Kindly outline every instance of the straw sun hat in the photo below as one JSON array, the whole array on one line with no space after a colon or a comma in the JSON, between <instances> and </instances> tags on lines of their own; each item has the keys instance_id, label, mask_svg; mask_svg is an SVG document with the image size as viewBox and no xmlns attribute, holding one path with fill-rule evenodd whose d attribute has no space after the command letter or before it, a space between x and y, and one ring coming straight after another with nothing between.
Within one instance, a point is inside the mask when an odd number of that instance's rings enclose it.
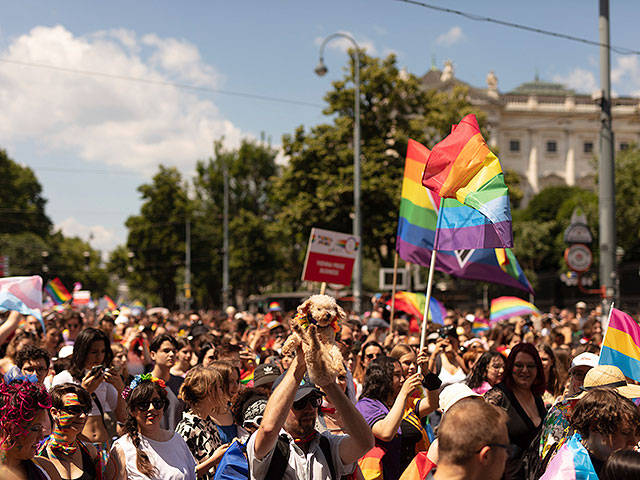
<instances>
[{"instance_id":1,"label":"straw sun hat","mask_svg":"<svg viewBox=\"0 0 640 480\"><path fill-rule=\"evenodd\" d=\"M640 398L640 385L629 385L627 382L623 373L618 367L609 365L597 365L587 372L584 379L584 383L582 389L585 390L573 398L581 399L589 390L600 387L606 387L613 388L616 392L625 397L631 399L636 398Z\"/></svg>"}]
</instances>

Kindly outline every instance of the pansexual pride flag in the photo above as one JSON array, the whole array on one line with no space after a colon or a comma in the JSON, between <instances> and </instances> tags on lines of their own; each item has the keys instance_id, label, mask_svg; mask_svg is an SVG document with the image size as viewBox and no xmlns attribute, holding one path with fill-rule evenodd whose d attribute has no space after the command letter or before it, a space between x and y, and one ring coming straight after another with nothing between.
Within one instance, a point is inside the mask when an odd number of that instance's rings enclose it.
<instances>
[{"instance_id":1,"label":"pansexual pride flag","mask_svg":"<svg viewBox=\"0 0 640 480\"><path fill-rule=\"evenodd\" d=\"M439 196L422 186L422 176L429 154L429 149L410 139L408 148L404 174L396 247L399 256L406 261L429 267L433 249L439 209L441 204ZM439 244L435 269L465 279L491 282L510 286L533 293L531 286L519 265L511 249L473 249L457 250L449 245ZM472 208L459 204L458 208L467 210L469 219L472 215L485 218ZM441 231L442 238L446 239L446 235ZM466 217L459 214L459 218Z\"/></svg>"},{"instance_id":2,"label":"pansexual pride flag","mask_svg":"<svg viewBox=\"0 0 640 480\"><path fill-rule=\"evenodd\" d=\"M422 179L422 185L435 192L442 198L457 199L457 205L463 204L481 213L488 221L484 223L474 218L464 210L455 209L444 217L450 219L459 225L465 225L465 229L456 233L460 238L461 244L451 249L513 247L513 239L510 206L508 192L499 160L489 149L481 133L475 115L466 115L459 124L453 126L451 134L436 145L430 153ZM473 245L480 239L482 244ZM464 215L457 221L457 215Z\"/></svg>"},{"instance_id":3,"label":"pansexual pride flag","mask_svg":"<svg viewBox=\"0 0 640 480\"><path fill-rule=\"evenodd\" d=\"M400 291L395 293L395 309L403 311L420 319L423 319L426 299L425 294L419 293L413 293L404 291ZM442 324L444 319L446 316L446 310L443 305L432 296L430 300L429 312L428 317L432 322ZM391 299L386 303L391 306Z\"/></svg>"},{"instance_id":4,"label":"pansexual pride flag","mask_svg":"<svg viewBox=\"0 0 640 480\"><path fill-rule=\"evenodd\" d=\"M640 382L640 326L632 317L617 309L613 308L611 314L608 326L606 330L600 355L599 365L613 365L618 367L626 376Z\"/></svg>"},{"instance_id":5,"label":"pansexual pride flag","mask_svg":"<svg viewBox=\"0 0 640 480\"><path fill-rule=\"evenodd\" d=\"M65 287L60 279L57 276L55 279L48 281L45 290L52 300L56 305L61 304L67 302L72 299L71 295Z\"/></svg>"},{"instance_id":6,"label":"pansexual pride flag","mask_svg":"<svg viewBox=\"0 0 640 480\"><path fill-rule=\"evenodd\" d=\"M531 303L517 297L502 296L491 301L490 318L492 324L503 320L507 320L512 317L516 316L536 314L540 314L540 310Z\"/></svg>"}]
</instances>

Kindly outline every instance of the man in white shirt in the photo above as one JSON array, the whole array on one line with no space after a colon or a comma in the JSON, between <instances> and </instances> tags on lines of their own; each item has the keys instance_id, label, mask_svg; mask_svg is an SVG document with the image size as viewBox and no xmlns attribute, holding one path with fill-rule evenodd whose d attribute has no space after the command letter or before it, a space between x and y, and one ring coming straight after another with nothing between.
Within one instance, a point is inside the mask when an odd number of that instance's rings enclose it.
<instances>
[{"instance_id":1,"label":"man in white shirt","mask_svg":"<svg viewBox=\"0 0 640 480\"><path fill-rule=\"evenodd\" d=\"M327 432L319 433L314 429L322 392L305 377L306 367L303 351L299 348L290 368L275 381L273 392L267 404L259 429L253 434L248 443L247 452L251 479L267 479L289 480L304 479L339 480L341 476L352 473L356 467L356 461L374 446L374 438L367 423L352 403L335 382L320 386L344 419L346 435L332 435Z\"/></svg>"}]
</instances>

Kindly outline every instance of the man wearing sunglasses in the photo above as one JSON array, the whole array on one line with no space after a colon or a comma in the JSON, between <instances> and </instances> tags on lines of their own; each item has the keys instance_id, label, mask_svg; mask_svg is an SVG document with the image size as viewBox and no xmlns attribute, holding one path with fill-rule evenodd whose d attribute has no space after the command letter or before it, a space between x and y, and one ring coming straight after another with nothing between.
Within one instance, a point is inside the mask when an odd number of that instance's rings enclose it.
<instances>
[{"instance_id":1,"label":"man wearing sunglasses","mask_svg":"<svg viewBox=\"0 0 640 480\"><path fill-rule=\"evenodd\" d=\"M314 428L323 393L305 376L306 368L303 351L299 348L290 367L275 383L258 429L248 441L247 452L251 479L276 479L280 480L315 479L336 480L355 471L357 460L373 447L374 441L371 431L363 417L335 382L321 386L329 400L341 414L347 435L332 435L328 432L318 433Z\"/></svg>"}]
</instances>

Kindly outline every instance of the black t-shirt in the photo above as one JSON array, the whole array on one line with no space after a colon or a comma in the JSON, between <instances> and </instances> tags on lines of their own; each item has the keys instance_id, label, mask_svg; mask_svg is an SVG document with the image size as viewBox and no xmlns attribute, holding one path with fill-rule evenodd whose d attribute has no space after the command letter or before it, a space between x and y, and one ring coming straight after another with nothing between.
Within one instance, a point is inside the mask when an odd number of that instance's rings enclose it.
<instances>
[{"instance_id":1,"label":"black t-shirt","mask_svg":"<svg viewBox=\"0 0 640 480\"><path fill-rule=\"evenodd\" d=\"M168 382L166 384L172 391L177 398L178 394L178 393L181 386L184 381L184 377L178 376L171 374L170 373L170 378Z\"/></svg>"}]
</instances>

